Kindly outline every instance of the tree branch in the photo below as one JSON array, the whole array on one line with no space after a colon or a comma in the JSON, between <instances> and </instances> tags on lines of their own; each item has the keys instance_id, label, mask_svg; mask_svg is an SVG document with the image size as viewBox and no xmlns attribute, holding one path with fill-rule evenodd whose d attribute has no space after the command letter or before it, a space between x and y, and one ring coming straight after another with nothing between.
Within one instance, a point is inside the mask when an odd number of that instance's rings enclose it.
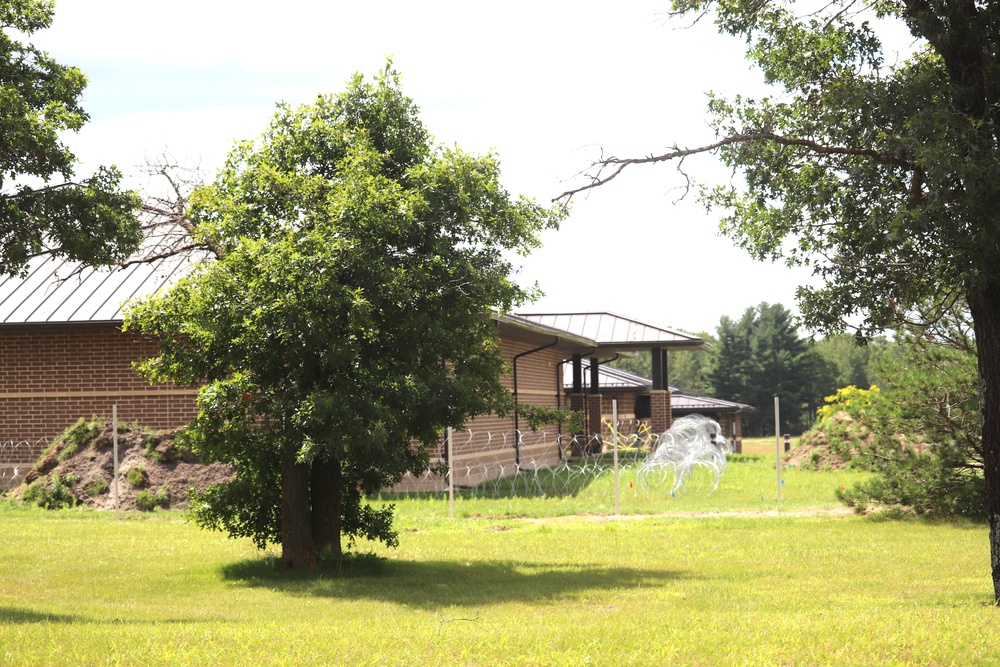
<instances>
[{"instance_id":1,"label":"tree branch","mask_svg":"<svg viewBox=\"0 0 1000 667\"><path fill-rule=\"evenodd\" d=\"M683 158L692 155L712 152L724 147L732 145L755 143L772 143L780 145L801 147L817 155L866 157L882 164L898 167L908 171L917 169L916 163L907 156L873 149L845 146L827 146L813 140L787 137L768 131L733 134L713 143L690 149L681 149L674 146L672 150L659 155L651 155L641 158L622 158L612 157L598 160L591 165L590 182L582 186L568 190L553 198L553 202L569 200L576 194L602 186L615 178L627 167L631 165L660 163Z\"/></svg>"}]
</instances>

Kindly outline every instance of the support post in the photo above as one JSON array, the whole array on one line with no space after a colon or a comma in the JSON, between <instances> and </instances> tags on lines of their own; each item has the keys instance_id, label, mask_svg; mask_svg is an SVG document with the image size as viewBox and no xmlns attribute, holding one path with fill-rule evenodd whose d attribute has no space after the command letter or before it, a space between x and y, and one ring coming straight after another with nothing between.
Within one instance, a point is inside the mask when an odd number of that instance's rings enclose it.
<instances>
[{"instance_id":1,"label":"support post","mask_svg":"<svg viewBox=\"0 0 1000 667\"><path fill-rule=\"evenodd\" d=\"M572 354L572 394L579 394L583 393L582 371L582 356L579 354Z\"/></svg>"},{"instance_id":2,"label":"support post","mask_svg":"<svg viewBox=\"0 0 1000 667\"><path fill-rule=\"evenodd\" d=\"M454 479L453 475L454 471L453 460L453 431L452 427L448 427L446 433L447 441L446 445L448 462L448 484L449 506L449 518L454 519Z\"/></svg>"},{"instance_id":3,"label":"support post","mask_svg":"<svg viewBox=\"0 0 1000 667\"><path fill-rule=\"evenodd\" d=\"M669 429L672 421L671 398L669 390L661 390L654 389L650 391L650 427L653 433L657 434L661 434Z\"/></svg>"},{"instance_id":4,"label":"support post","mask_svg":"<svg viewBox=\"0 0 1000 667\"><path fill-rule=\"evenodd\" d=\"M662 348L654 347L650 349L651 354L652 390L663 390L667 389L667 385L666 370L664 362L664 356Z\"/></svg>"},{"instance_id":5,"label":"support post","mask_svg":"<svg viewBox=\"0 0 1000 667\"><path fill-rule=\"evenodd\" d=\"M781 506L781 458L782 440L780 428L779 405L779 397L775 394L774 401L776 456L776 469L777 501L778 509L780 512Z\"/></svg>"},{"instance_id":6,"label":"support post","mask_svg":"<svg viewBox=\"0 0 1000 667\"><path fill-rule=\"evenodd\" d=\"M117 406L115 403L113 406L112 428L113 432L113 490L114 496L115 518L119 519L119 465L118 442L118 431Z\"/></svg>"},{"instance_id":7,"label":"support post","mask_svg":"<svg viewBox=\"0 0 1000 667\"><path fill-rule=\"evenodd\" d=\"M619 482L620 476L618 456L618 410L617 399L612 399L612 427L613 449L614 488L614 512L615 516L619 516Z\"/></svg>"}]
</instances>

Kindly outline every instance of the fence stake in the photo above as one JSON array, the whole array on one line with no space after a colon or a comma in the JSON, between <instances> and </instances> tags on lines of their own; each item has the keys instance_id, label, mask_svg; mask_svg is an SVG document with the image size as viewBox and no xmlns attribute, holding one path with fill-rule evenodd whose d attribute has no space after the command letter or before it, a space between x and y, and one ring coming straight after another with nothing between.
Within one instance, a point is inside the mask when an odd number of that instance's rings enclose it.
<instances>
[{"instance_id":1,"label":"fence stake","mask_svg":"<svg viewBox=\"0 0 1000 667\"><path fill-rule=\"evenodd\" d=\"M454 519L454 481L453 474L454 470L453 465L453 431L452 427L448 427L446 432L447 442L448 472L449 515L449 518Z\"/></svg>"},{"instance_id":2,"label":"fence stake","mask_svg":"<svg viewBox=\"0 0 1000 667\"><path fill-rule=\"evenodd\" d=\"M117 406L115 403L113 406L113 471L113 483L115 516L117 520L119 517L119 480L118 433L117 410Z\"/></svg>"},{"instance_id":3,"label":"fence stake","mask_svg":"<svg viewBox=\"0 0 1000 667\"><path fill-rule=\"evenodd\" d=\"M617 399L613 399L612 404L612 427L613 449L614 489L614 510L615 516L619 516L619 472L618 449L618 412Z\"/></svg>"},{"instance_id":4,"label":"fence stake","mask_svg":"<svg viewBox=\"0 0 1000 667\"><path fill-rule=\"evenodd\" d=\"M781 457L782 441L780 428L779 407L779 397L775 394L774 399L775 429L776 449L776 470L777 500L778 510L780 513L781 505Z\"/></svg>"}]
</instances>

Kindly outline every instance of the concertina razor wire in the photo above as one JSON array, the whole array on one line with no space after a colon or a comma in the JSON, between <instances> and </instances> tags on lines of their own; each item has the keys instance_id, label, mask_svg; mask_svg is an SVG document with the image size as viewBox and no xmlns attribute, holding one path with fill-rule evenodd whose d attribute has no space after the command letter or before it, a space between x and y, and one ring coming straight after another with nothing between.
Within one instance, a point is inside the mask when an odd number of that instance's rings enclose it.
<instances>
[{"instance_id":1,"label":"concertina razor wire","mask_svg":"<svg viewBox=\"0 0 1000 667\"><path fill-rule=\"evenodd\" d=\"M674 495L690 488L710 493L716 489L726 469L726 456L733 451L717 422L698 414L676 419L668 432L655 434L642 422L620 420L616 429L606 420L602 435L586 436L540 431L502 432L468 430L452 433L453 465L448 466L446 442L431 451L431 467L420 476L408 476L398 485L379 494L380 499L391 500L414 496L439 497L447 495L449 467L454 477L454 489L458 496L476 498L542 497L566 497L596 491L612 482L614 440L617 435L619 472L627 477L633 493Z\"/></svg>"}]
</instances>

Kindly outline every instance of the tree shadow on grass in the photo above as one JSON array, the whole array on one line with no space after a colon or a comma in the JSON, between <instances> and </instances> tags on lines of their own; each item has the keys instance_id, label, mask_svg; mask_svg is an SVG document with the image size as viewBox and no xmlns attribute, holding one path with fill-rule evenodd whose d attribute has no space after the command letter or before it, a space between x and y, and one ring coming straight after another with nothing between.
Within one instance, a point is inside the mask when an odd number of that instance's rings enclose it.
<instances>
[{"instance_id":1,"label":"tree shadow on grass","mask_svg":"<svg viewBox=\"0 0 1000 667\"><path fill-rule=\"evenodd\" d=\"M387 601L416 608L435 609L445 606L465 606L476 608L510 602L556 602L588 591L622 589L650 586L661 586L690 577L680 572L594 565L578 565L509 561L373 561L364 567L318 575L279 572L279 560L272 558L244 560L222 567L223 578L237 585L254 588L262 587L292 595Z\"/></svg>"},{"instance_id":2,"label":"tree shadow on grass","mask_svg":"<svg viewBox=\"0 0 1000 667\"><path fill-rule=\"evenodd\" d=\"M74 614L59 614L48 612L42 612L29 609L5 606L0 606L0 625L49 624L86 624L109 625L141 625L184 624L210 622L203 619L164 619L160 618L144 619L131 619L120 617L95 618Z\"/></svg>"},{"instance_id":3,"label":"tree shadow on grass","mask_svg":"<svg viewBox=\"0 0 1000 667\"><path fill-rule=\"evenodd\" d=\"M54 623L78 623L84 621L84 618L76 615L57 614L40 612L28 609L4 606L0 606L0 625L13 624Z\"/></svg>"}]
</instances>

